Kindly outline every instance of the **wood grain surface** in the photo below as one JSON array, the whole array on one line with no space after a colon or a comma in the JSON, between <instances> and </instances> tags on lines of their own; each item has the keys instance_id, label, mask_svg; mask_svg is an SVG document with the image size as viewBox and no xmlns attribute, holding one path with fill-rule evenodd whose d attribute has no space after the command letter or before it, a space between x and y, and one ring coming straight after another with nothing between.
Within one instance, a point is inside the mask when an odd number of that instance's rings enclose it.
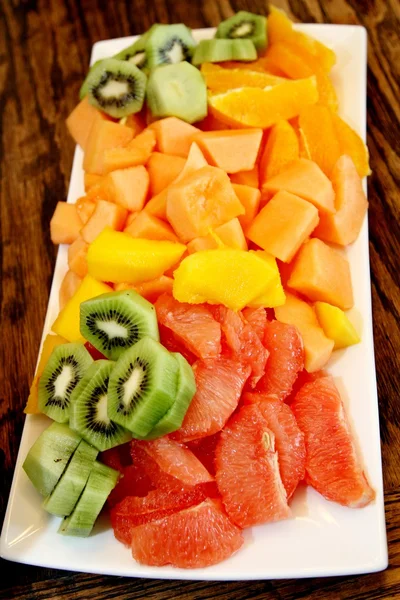
<instances>
[{"instance_id":1,"label":"wood grain surface","mask_svg":"<svg viewBox=\"0 0 400 600\"><path fill-rule=\"evenodd\" d=\"M166 23L183 21L192 28L212 26L241 8L267 14L267 2L260 0L249 1L207 0L203 2L180 0L1 0L0 19L0 99L1 271L0 275L1 315L1 353L0 456L1 476L0 523L3 519L24 420L23 410L35 366L57 249L50 243L49 222L57 201L66 198L74 148L65 126L65 119L76 103L79 88L87 69L92 44L98 40L141 33L155 21ZM400 171L400 41L400 2L396 0L276 0L274 4L285 9L296 21L361 24L367 28L369 37L368 70L368 139L373 173L369 180L370 211L369 216L374 325L390 565L385 572L365 576L319 579L236 583L170 582L110 577L47 570L1 561L0 599L17 598L35 600L137 599L141 598L199 600L211 598L232 599L394 600L400 598L400 401L399 263L400 247L399 195Z\"/></svg>"}]
</instances>

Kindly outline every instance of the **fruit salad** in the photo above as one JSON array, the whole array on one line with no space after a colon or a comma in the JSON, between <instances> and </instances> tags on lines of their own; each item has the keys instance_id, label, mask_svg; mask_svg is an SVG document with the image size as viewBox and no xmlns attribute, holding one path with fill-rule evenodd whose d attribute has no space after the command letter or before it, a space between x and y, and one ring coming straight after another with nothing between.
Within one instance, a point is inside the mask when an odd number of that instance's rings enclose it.
<instances>
[{"instance_id":1,"label":"fruit salad","mask_svg":"<svg viewBox=\"0 0 400 600\"><path fill-rule=\"evenodd\" d=\"M108 510L115 538L130 549L134 560L149 565L200 569L227 559L243 545L243 529L292 518L291 503L300 482L312 487L327 500L351 508L362 508L374 500L375 493L367 480L339 392L328 369L332 354L361 340L347 312L354 304L351 272L344 248L356 240L365 219L367 203L361 179L370 173L367 148L356 132L339 116L337 96L329 74L336 60L332 50L294 28L284 13L272 7L268 18L242 11L219 24L214 38L197 43L186 25L154 25L129 47L92 65L80 90L80 101L66 121L70 134L83 151L84 195L72 203L58 202L50 226L54 244L68 244L68 268L59 290L59 313L46 337L25 413L47 415L52 422L30 449L23 467L49 513L61 517L60 534L88 537L102 509Z\"/></svg>"}]
</instances>

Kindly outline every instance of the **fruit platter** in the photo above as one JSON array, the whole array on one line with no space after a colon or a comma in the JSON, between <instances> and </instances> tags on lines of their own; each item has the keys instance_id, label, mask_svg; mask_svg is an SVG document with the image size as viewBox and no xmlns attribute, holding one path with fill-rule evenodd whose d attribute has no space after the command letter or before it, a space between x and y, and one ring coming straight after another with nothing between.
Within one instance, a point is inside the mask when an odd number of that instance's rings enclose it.
<instances>
[{"instance_id":1,"label":"fruit platter","mask_svg":"<svg viewBox=\"0 0 400 600\"><path fill-rule=\"evenodd\" d=\"M96 42L90 68L66 127L77 144L67 201L58 201L50 225L51 239L59 248L36 372L25 410L27 414L1 539L1 555L8 560L54 568L139 577L217 580L267 579L364 573L385 569L387 558L369 274L366 178L370 173L366 136L366 34L357 26L294 25L282 11L272 8L268 18L241 11L213 29L191 30L184 24L155 25L141 36Z\"/></svg>"}]
</instances>

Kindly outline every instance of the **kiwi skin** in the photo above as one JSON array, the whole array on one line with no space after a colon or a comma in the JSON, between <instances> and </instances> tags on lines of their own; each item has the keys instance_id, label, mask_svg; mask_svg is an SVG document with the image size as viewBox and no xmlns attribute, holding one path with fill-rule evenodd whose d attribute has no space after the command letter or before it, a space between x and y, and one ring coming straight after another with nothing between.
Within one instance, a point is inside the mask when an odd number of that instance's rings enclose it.
<instances>
[{"instance_id":1,"label":"kiwi skin","mask_svg":"<svg viewBox=\"0 0 400 600\"><path fill-rule=\"evenodd\" d=\"M248 39L252 41L259 52L264 51L267 45L267 20L265 16L245 11L239 11L239 12L219 24L216 35L216 38L220 38L241 40Z\"/></svg>"}]
</instances>

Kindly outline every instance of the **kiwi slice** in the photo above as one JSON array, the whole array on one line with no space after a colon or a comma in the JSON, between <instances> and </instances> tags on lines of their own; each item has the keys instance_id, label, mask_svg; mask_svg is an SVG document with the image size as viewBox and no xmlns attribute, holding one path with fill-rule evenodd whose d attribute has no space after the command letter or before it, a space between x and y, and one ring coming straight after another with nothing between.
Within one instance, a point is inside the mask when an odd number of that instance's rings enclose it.
<instances>
[{"instance_id":1,"label":"kiwi slice","mask_svg":"<svg viewBox=\"0 0 400 600\"><path fill-rule=\"evenodd\" d=\"M91 365L93 361L89 353L82 343L68 343L56 347L51 354L39 381L38 396L38 404L40 411L46 414L51 418L60 423L68 422L69 416L70 400L71 394L82 378L87 368Z\"/></svg>"},{"instance_id":2,"label":"kiwi slice","mask_svg":"<svg viewBox=\"0 0 400 600\"><path fill-rule=\"evenodd\" d=\"M45 510L50 513L61 517L69 515L73 510L84 488L98 453L97 449L81 440L65 470L53 491L44 501L42 505Z\"/></svg>"},{"instance_id":3,"label":"kiwi slice","mask_svg":"<svg viewBox=\"0 0 400 600\"><path fill-rule=\"evenodd\" d=\"M59 480L69 460L81 441L81 437L69 428L66 424L53 423L38 438L29 451L23 465L24 470L36 489L42 496L47 496L52 492Z\"/></svg>"},{"instance_id":4,"label":"kiwi slice","mask_svg":"<svg viewBox=\"0 0 400 600\"><path fill-rule=\"evenodd\" d=\"M97 461L95 461L84 489L72 513L62 521L58 532L65 535L87 537L90 533L100 512L104 505L109 495L115 486L118 480L119 472Z\"/></svg>"},{"instance_id":5,"label":"kiwi slice","mask_svg":"<svg viewBox=\"0 0 400 600\"><path fill-rule=\"evenodd\" d=\"M142 339L119 358L111 374L109 383L108 394L109 401L108 410L109 417L114 421L132 432L133 436L141 437L146 436L160 419L171 407L175 399L177 389L178 373L178 362L160 343L148 337Z\"/></svg>"},{"instance_id":6,"label":"kiwi slice","mask_svg":"<svg viewBox=\"0 0 400 600\"><path fill-rule=\"evenodd\" d=\"M178 363L179 372L178 375L178 385L174 403L166 413L153 428L145 439L154 439L175 431L181 427L184 417L196 391L196 386L194 374L192 368L185 358L179 353L172 353Z\"/></svg>"},{"instance_id":7,"label":"kiwi slice","mask_svg":"<svg viewBox=\"0 0 400 600\"><path fill-rule=\"evenodd\" d=\"M137 67L129 62L111 58L102 61L92 69L87 79L88 99L90 103L111 116L115 118L120 118L140 111L143 105L147 79L145 74Z\"/></svg>"},{"instance_id":8,"label":"kiwi slice","mask_svg":"<svg viewBox=\"0 0 400 600\"><path fill-rule=\"evenodd\" d=\"M152 71L149 78L147 90L147 97L148 105L154 117L162 117L175 116L189 123L200 120L207 115L207 90L205 82L199 70L187 62L182 62L177 64L164 66Z\"/></svg>"},{"instance_id":9,"label":"kiwi slice","mask_svg":"<svg viewBox=\"0 0 400 600\"><path fill-rule=\"evenodd\" d=\"M267 20L265 16L257 15L253 13L245 11L239 11L237 14L221 22L218 27L216 34L216 38L233 39L248 39L252 41L259 52L265 49L267 45Z\"/></svg>"},{"instance_id":10,"label":"kiwi slice","mask_svg":"<svg viewBox=\"0 0 400 600\"><path fill-rule=\"evenodd\" d=\"M99 450L103 451L131 440L131 435L124 428L110 420L108 413L108 387L110 375L115 363L107 360L98 360L93 363L71 397L70 427L79 434L89 443Z\"/></svg>"},{"instance_id":11,"label":"kiwi slice","mask_svg":"<svg viewBox=\"0 0 400 600\"><path fill-rule=\"evenodd\" d=\"M108 358L112 360L118 359L121 353L132 346L143 337L147 336L159 341L159 336L156 312L152 304L132 290L123 290L123 291L107 293L81 303L80 308L80 330L83 337L87 340L98 350Z\"/></svg>"},{"instance_id":12,"label":"kiwi slice","mask_svg":"<svg viewBox=\"0 0 400 600\"><path fill-rule=\"evenodd\" d=\"M147 41L151 31L154 28L152 28L144 34L134 43L123 50L111 57L119 60L126 61L134 65L140 69L147 68L147 59L145 49L146 49ZM157 27L156 25L152 27Z\"/></svg>"},{"instance_id":13,"label":"kiwi slice","mask_svg":"<svg viewBox=\"0 0 400 600\"><path fill-rule=\"evenodd\" d=\"M205 62L221 62L234 60L243 61L252 61L257 59L257 52L253 42L248 39L238 39L234 40L222 39L210 39L208 40L202 40L197 47L193 56L192 63L195 65L199 65Z\"/></svg>"},{"instance_id":14,"label":"kiwi slice","mask_svg":"<svg viewBox=\"0 0 400 600\"><path fill-rule=\"evenodd\" d=\"M196 43L190 30L183 23L171 25L157 25L150 30L146 43L146 47L147 67L153 68L159 65L173 64L191 59Z\"/></svg>"}]
</instances>

